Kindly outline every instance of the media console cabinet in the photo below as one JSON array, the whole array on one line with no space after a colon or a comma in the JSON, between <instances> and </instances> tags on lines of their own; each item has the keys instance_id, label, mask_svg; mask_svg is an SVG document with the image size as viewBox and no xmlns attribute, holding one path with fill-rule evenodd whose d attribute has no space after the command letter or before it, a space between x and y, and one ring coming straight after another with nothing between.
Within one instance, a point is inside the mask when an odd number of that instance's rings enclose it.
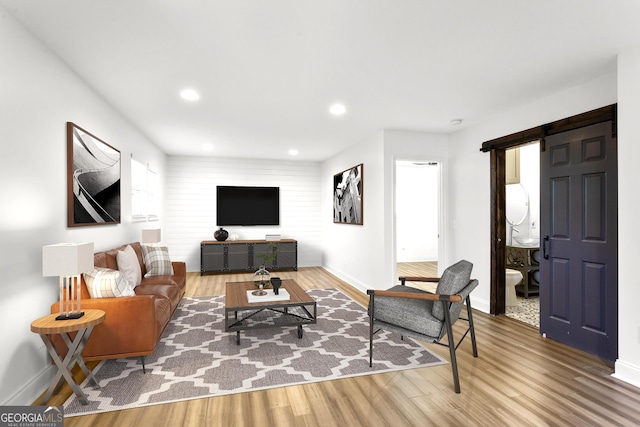
<instances>
[{"instance_id":1,"label":"media console cabinet","mask_svg":"<svg viewBox=\"0 0 640 427\"><path fill-rule=\"evenodd\" d=\"M297 271L297 240L283 239L278 241L256 240L215 241L201 241L201 275L208 273L237 272L252 272L257 270L261 264L269 271L293 269ZM263 262L261 255L269 257Z\"/></svg>"}]
</instances>

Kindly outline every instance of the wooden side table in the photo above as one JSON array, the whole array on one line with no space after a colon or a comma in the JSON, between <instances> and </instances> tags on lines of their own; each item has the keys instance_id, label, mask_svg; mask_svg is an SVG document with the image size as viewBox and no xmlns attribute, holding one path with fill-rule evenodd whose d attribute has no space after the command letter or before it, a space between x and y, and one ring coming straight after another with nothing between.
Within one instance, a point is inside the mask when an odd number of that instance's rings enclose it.
<instances>
[{"instance_id":1,"label":"wooden side table","mask_svg":"<svg viewBox=\"0 0 640 427\"><path fill-rule=\"evenodd\" d=\"M84 311L85 315L79 319L63 320L56 320L57 314L53 314L37 319L31 323L31 331L40 335L50 355L58 368L58 372L52 381L42 401L42 405L46 404L63 377L70 385L82 404L88 404L87 397L73 378L71 371L76 362L94 386L99 386L91 370L87 368L81 355L83 349L94 327L105 320L105 312L101 310L89 309ZM60 334L68 350L63 360L51 341L51 335ZM72 341L69 332L78 332Z\"/></svg>"}]
</instances>

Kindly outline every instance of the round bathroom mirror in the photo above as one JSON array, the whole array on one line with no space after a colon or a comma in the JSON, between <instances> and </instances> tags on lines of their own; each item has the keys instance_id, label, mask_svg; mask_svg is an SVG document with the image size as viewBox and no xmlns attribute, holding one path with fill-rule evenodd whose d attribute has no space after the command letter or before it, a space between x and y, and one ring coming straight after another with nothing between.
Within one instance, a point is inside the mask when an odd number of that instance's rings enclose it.
<instances>
[{"instance_id":1,"label":"round bathroom mirror","mask_svg":"<svg viewBox=\"0 0 640 427\"><path fill-rule=\"evenodd\" d=\"M509 224L513 226L517 226L523 223L528 213L529 201L528 194L522 184L510 184L506 186L506 219Z\"/></svg>"}]
</instances>

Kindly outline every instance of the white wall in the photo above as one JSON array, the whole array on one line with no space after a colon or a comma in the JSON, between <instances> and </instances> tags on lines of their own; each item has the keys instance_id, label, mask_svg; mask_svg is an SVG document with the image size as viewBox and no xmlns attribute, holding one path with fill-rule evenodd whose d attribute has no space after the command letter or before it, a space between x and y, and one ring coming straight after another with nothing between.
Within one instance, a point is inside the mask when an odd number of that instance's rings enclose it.
<instances>
[{"instance_id":1,"label":"white wall","mask_svg":"<svg viewBox=\"0 0 640 427\"><path fill-rule=\"evenodd\" d=\"M540 147L539 142L520 147L520 163L521 183L526 190L529 198L529 211L526 219L520 232L523 236L539 237L540 205Z\"/></svg>"},{"instance_id":2,"label":"white wall","mask_svg":"<svg viewBox=\"0 0 640 427\"><path fill-rule=\"evenodd\" d=\"M42 278L42 245L64 242L92 241L97 251L140 239L140 231L144 224L131 224L130 219L130 157L132 152L139 158L151 163L163 175L165 171L165 156L87 86L41 43L36 40L0 8L0 62L3 68L0 83L0 138L2 150L0 158L0 267L2 274L0 308L0 322L3 326L3 344L0 350L0 405L29 405L47 385L53 370L39 336L30 332L30 322L50 312L50 306L58 298L58 279L53 277ZM66 228L66 121L72 121L121 151L122 161L122 225Z\"/></svg>"},{"instance_id":3,"label":"white wall","mask_svg":"<svg viewBox=\"0 0 640 427\"><path fill-rule=\"evenodd\" d=\"M638 273L635 268L638 258L638 242L640 238L640 230L637 225L637 218L640 207L640 192L637 187L640 182L640 169L637 164L640 157L640 86L640 46L619 55L618 63L618 190L619 249L618 253L619 265L619 293L618 297L619 319L619 355L615 365L616 377L640 387L640 318L637 307L638 295Z\"/></svg>"},{"instance_id":4,"label":"white wall","mask_svg":"<svg viewBox=\"0 0 640 427\"><path fill-rule=\"evenodd\" d=\"M383 134L380 132L359 144L324 162L321 168L322 208L321 213L323 258L322 265L334 274L362 290L383 287L385 282L385 267L384 248L384 232L387 219L384 210L385 197L384 188L384 169L382 160L383 146ZM357 225L341 223L333 223L333 176L359 164L363 164L363 188L362 192L363 202L363 225Z\"/></svg>"},{"instance_id":5,"label":"white wall","mask_svg":"<svg viewBox=\"0 0 640 427\"><path fill-rule=\"evenodd\" d=\"M218 228L216 224L216 185L258 186L280 186L280 226L234 226L224 227L229 233L238 235L238 239L264 239L266 234L281 234L282 238L298 240L298 266L316 266L322 263L320 214L321 208L320 163L316 162L216 158L172 156L168 159L166 225L167 231L162 237L170 247L172 257L187 262L187 271L200 271L200 242L204 240L214 240L213 233Z\"/></svg>"}]
</instances>

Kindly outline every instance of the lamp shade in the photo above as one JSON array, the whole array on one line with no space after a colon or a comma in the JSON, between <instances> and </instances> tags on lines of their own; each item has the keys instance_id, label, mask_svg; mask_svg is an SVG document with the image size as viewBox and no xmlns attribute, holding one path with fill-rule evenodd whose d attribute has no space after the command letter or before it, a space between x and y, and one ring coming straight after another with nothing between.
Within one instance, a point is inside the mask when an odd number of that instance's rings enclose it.
<instances>
[{"instance_id":1,"label":"lamp shade","mask_svg":"<svg viewBox=\"0 0 640 427\"><path fill-rule=\"evenodd\" d=\"M161 229L146 229L142 230L142 243L157 243L161 241Z\"/></svg>"},{"instance_id":2,"label":"lamp shade","mask_svg":"<svg viewBox=\"0 0 640 427\"><path fill-rule=\"evenodd\" d=\"M43 246L43 276L68 276L77 275L90 270L94 268L94 245L91 241L90 243L65 243Z\"/></svg>"}]
</instances>

